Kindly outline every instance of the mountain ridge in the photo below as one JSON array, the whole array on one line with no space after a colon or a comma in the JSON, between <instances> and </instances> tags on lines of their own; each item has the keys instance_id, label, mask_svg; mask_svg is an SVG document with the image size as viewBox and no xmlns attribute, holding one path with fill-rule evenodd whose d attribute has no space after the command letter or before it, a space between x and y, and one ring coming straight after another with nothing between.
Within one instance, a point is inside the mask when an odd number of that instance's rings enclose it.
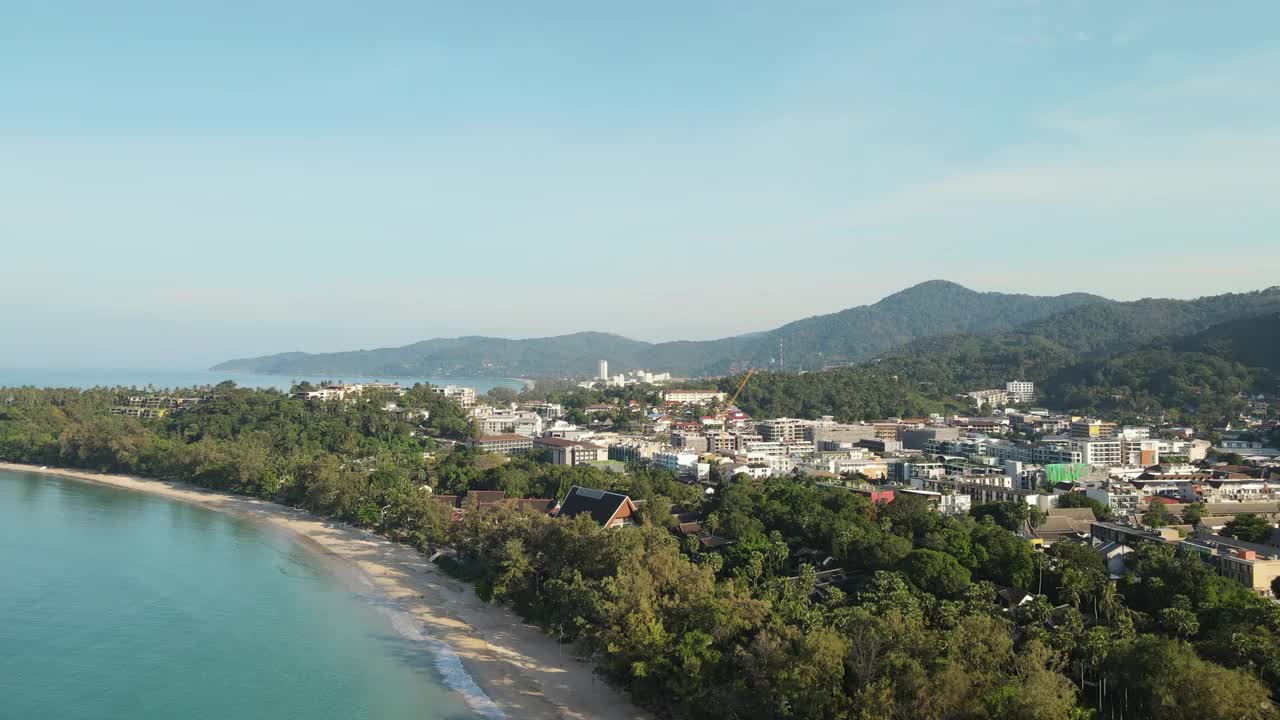
<instances>
[{"instance_id":1,"label":"mountain ridge","mask_svg":"<svg viewBox=\"0 0 1280 720\"><path fill-rule=\"evenodd\" d=\"M882 351L922 337L962 332L991 332L1009 329L1082 305L1115 302L1099 296L1077 293L1055 296L979 292L946 280L930 280L904 289L873 303L792 321L774 329L711 340L646 343L612 333L590 331L537 338L511 339L472 335L454 338L434 338L396 347L324 353L289 352L224 361L211 368L268 374L397 376L466 375L506 375L537 376L594 375L596 360L606 358L614 370L648 369L686 375L721 374L739 366L778 367L777 348L782 341L786 369L810 369L865 360Z\"/></svg>"},{"instance_id":2,"label":"mountain ridge","mask_svg":"<svg viewBox=\"0 0 1280 720\"><path fill-rule=\"evenodd\" d=\"M977 377L960 378L947 364L970 368L985 366L992 373L1020 364L1032 375L1041 376L1070 362L1129 351L1160 339L1193 334L1219 323L1280 309L1280 287L1182 300L1149 298L1120 302L1078 292L1053 297L978 291L936 279L915 285L870 304L793 321L770 330L714 340L647 343L612 333L589 331L537 338L511 339L473 335L454 338L435 338L398 347L315 354L295 352L229 361L215 366L214 370L240 370L270 374L406 377L442 375L594 376L596 359L605 358L616 371L642 368L685 375L716 375L747 367L776 370L778 343L782 343L788 370L856 364L879 358L896 365L935 366L928 371L952 381L985 382Z\"/></svg>"}]
</instances>

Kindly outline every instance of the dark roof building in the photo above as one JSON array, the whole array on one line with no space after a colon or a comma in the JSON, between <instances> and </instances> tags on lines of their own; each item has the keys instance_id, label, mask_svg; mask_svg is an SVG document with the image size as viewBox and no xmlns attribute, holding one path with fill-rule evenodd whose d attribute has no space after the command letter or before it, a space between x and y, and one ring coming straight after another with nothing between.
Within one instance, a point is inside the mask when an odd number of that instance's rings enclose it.
<instances>
[{"instance_id":1,"label":"dark roof building","mask_svg":"<svg viewBox=\"0 0 1280 720\"><path fill-rule=\"evenodd\" d=\"M557 516L572 517L582 514L588 514L598 524L606 528L622 527L633 523L633 517L637 509L636 505L627 495L606 491L582 487L574 485L569 491L557 512Z\"/></svg>"}]
</instances>

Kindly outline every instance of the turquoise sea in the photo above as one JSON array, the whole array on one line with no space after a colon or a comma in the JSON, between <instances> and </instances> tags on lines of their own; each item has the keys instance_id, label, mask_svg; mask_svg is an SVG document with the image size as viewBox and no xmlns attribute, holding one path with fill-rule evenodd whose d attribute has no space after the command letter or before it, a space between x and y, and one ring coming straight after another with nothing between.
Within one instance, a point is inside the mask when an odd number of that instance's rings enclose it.
<instances>
[{"instance_id":1,"label":"turquoise sea","mask_svg":"<svg viewBox=\"0 0 1280 720\"><path fill-rule=\"evenodd\" d=\"M213 385L226 380L231 380L244 387L276 388L286 392L295 381L308 381L314 383L331 380L352 382L371 381L397 382L406 387L418 382L427 382L436 385L457 385L475 388L478 393L483 393L495 387L508 387L518 390L525 386L526 381L521 379L492 377L378 378L294 376L281 376L219 371L170 369L100 369L86 368L64 369L32 368L0 368L0 387L28 386L89 388L118 386L156 389Z\"/></svg>"},{"instance_id":2,"label":"turquoise sea","mask_svg":"<svg viewBox=\"0 0 1280 720\"><path fill-rule=\"evenodd\" d=\"M395 622L405 622L373 597L365 597L341 567L294 535L252 521L166 499L39 474L0 470L0 718L78 720L235 720L303 718L313 720L466 720L495 715L448 685L459 681L427 644L396 632Z\"/></svg>"}]
</instances>

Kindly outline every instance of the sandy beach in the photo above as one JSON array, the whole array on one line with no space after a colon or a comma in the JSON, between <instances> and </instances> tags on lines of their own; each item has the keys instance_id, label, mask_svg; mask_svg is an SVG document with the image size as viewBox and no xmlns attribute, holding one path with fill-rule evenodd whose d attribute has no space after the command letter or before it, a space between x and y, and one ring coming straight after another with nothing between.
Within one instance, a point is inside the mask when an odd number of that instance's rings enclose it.
<instances>
[{"instance_id":1,"label":"sandy beach","mask_svg":"<svg viewBox=\"0 0 1280 720\"><path fill-rule=\"evenodd\" d=\"M412 619L418 631L450 647L472 678L507 719L641 720L651 717L631 704L625 695L594 678L590 664L574 659L572 646L563 646L534 626L527 625L508 609L478 601L471 587L443 574L419 552L359 529L321 519L303 511L255 499L207 491L180 483L82 471L0 463L0 469L50 474L160 496L260 520L297 534L359 573L363 583L398 613Z\"/></svg>"}]
</instances>

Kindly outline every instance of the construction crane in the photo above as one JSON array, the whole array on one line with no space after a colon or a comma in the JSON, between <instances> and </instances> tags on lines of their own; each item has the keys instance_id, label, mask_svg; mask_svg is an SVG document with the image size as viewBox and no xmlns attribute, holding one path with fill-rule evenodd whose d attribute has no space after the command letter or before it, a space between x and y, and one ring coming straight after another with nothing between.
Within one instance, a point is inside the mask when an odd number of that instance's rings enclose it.
<instances>
[{"instance_id":1,"label":"construction crane","mask_svg":"<svg viewBox=\"0 0 1280 720\"><path fill-rule=\"evenodd\" d=\"M719 447L723 448L726 444L727 440L727 422L728 408L733 407L744 388L755 372L755 368L750 368L738 385L736 389L723 408L716 416L721 422L721 430Z\"/></svg>"},{"instance_id":2,"label":"construction crane","mask_svg":"<svg viewBox=\"0 0 1280 720\"><path fill-rule=\"evenodd\" d=\"M734 404L750 379L753 375L755 371L754 368L750 368L745 375L743 379L739 384L733 394L729 399L726 405L726 409Z\"/></svg>"}]
</instances>

